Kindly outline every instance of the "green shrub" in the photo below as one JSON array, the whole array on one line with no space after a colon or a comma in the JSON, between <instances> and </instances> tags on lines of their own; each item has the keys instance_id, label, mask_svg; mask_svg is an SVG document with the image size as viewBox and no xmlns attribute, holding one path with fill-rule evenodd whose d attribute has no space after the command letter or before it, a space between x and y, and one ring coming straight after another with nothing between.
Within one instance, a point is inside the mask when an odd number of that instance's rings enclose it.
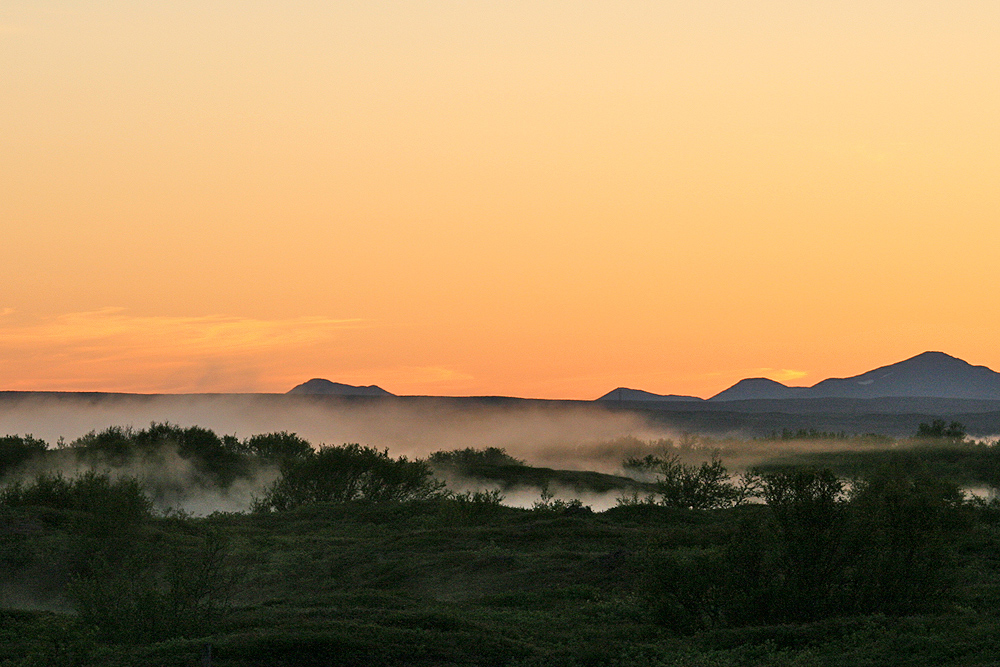
<instances>
[{"instance_id":1,"label":"green shrub","mask_svg":"<svg viewBox=\"0 0 1000 667\"><path fill-rule=\"evenodd\" d=\"M756 475L768 512L744 519L721 551L707 551L682 558L662 557L648 587L651 607L661 623L683 632L716 626L768 623L799 623L855 613L902 615L940 610L951 597L955 583L952 573L954 546L965 526L962 498L958 488L920 471L919 466L903 464L871 473L868 478L855 481L850 491L830 470L796 469Z\"/></svg>"},{"instance_id":2,"label":"green shrub","mask_svg":"<svg viewBox=\"0 0 1000 667\"><path fill-rule=\"evenodd\" d=\"M556 498L546 484L541 490L539 501L534 502L531 509L537 513L571 514L587 514L592 513L591 507L583 505L582 501L578 499L572 499L568 501Z\"/></svg>"},{"instance_id":3,"label":"green shrub","mask_svg":"<svg viewBox=\"0 0 1000 667\"><path fill-rule=\"evenodd\" d=\"M854 484L849 507L850 531L848 548L851 558L851 607L861 613L902 614L934 610L947 602L953 586L950 573L955 560L954 547L957 536L967 528L961 491L957 486L934 477L909 457L903 457Z\"/></svg>"},{"instance_id":4,"label":"green shrub","mask_svg":"<svg viewBox=\"0 0 1000 667\"><path fill-rule=\"evenodd\" d=\"M934 419L930 424L926 423L920 423L915 437L919 439L945 439L958 441L962 441L966 436L965 426L959 422L955 421L947 423L942 419Z\"/></svg>"},{"instance_id":5,"label":"green shrub","mask_svg":"<svg viewBox=\"0 0 1000 667\"><path fill-rule=\"evenodd\" d=\"M87 574L76 578L69 584L67 592L84 626L93 627L103 639L118 643L146 643L177 637L196 637L214 633L229 608L229 598L235 579L228 565L229 546L217 533L207 533L193 549L174 544L166 548L135 542L123 547L124 553L102 554L95 558Z\"/></svg>"},{"instance_id":6,"label":"green shrub","mask_svg":"<svg viewBox=\"0 0 1000 667\"><path fill-rule=\"evenodd\" d=\"M151 516L152 502L145 494L138 480L129 476L113 480L106 474L101 474L91 471L70 479L60 474L41 473L28 483L17 481L0 490L0 506L13 507L26 507L33 506L64 510L74 510L104 517L111 521L125 524L134 523Z\"/></svg>"},{"instance_id":7,"label":"green shrub","mask_svg":"<svg viewBox=\"0 0 1000 667\"><path fill-rule=\"evenodd\" d=\"M842 482L829 470L802 469L761 475L761 492L773 516L778 550L777 573L781 582L781 594L775 597L776 607L769 611L778 620L804 621L822 616L836 603L834 594L839 586L844 565L843 543L845 535L844 513L845 507Z\"/></svg>"}]
</instances>

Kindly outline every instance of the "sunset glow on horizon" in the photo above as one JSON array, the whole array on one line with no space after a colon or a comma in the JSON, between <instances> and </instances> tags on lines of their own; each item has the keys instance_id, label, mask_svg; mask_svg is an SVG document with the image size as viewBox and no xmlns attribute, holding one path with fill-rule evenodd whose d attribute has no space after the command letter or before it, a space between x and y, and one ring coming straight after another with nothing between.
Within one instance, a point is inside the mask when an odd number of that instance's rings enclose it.
<instances>
[{"instance_id":1,"label":"sunset glow on horizon","mask_svg":"<svg viewBox=\"0 0 1000 667\"><path fill-rule=\"evenodd\" d=\"M668 2L552 1L189 2L12 0L0 8L0 248L0 390L166 392L284 392L314 376L406 394L593 399L620 385L665 394L711 396L745 377L762 376L799 386L856 374L935 349L1000 371L1000 268L1000 4L993 2Z\"/></svg>"}]
</instances>

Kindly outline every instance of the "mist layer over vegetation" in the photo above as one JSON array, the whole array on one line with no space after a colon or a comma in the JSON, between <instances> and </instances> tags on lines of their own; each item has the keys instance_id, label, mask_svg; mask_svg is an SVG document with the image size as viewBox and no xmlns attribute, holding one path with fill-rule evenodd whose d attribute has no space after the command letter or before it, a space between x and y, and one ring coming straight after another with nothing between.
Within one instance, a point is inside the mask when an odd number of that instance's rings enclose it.
<instances>
[{"instance_id":1,"label":"mist layer over vegetation","mask_svg":"<svg viewBox=\"0 0 1000 667\"><path fill-rule=\"evenodd\" d=\"M584 402L534 402L515 399L475 399L397 398L387 399L270 395L193 395L9 394L0 396L0 433L29 433L52 444L63 438L70 441L112 425L141 429L153 422L194 425L243 439L258 433L293 432L315 444L362 443L380 450L388 449L392 455L425 458L434 451L473 448L500 447L531 463L555 467L614 471L621 462L617 452L590 451L599 444L626 436L649 439L671 436L671 428L653 425L644 414L607 410L603 406Z\"/></svg>"},{"instance_id":2,"label":"mist layer over vegetation","mask_svg":"<svg viewBox=\"0 0 1000 667\"><path fill-rule=\"evenodd\" d=\"M283 664L382 665L794 665L987 664L1000 648L1000 568L994 554L1000 539L998 502L970 496L963 487L1000 487L1000 447L966 438L960 423L914 424L914 438L785 430L754 440L715 439L686 433L674 439L618 438L590 445L593 450L619 455L616 473L536 467L502 447L439 449L420 459L361 444L317 445L287 430L246 436L219 435L206 427L154 423L145 428L111 426L53 445L29 435L0 438L0 665Z\"/></svg>"}]
</instances>

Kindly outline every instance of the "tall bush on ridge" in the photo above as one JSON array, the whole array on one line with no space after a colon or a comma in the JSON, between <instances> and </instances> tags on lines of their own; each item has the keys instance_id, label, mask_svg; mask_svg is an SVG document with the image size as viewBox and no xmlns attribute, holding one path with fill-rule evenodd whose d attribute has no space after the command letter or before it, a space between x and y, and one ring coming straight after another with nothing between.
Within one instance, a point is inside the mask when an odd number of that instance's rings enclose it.
<instances>
[{"instance_id":1,"label":"tall bush on ridge","mask_svg":"<svg viewBox=\"0 0 1000 667\"><path fill-rule=\"evenodd\" d=\"M33 458L45 452L47 448L47 443L30 435L7 435L0 438L0 476Z\"/></svg>"},{"instance_id":2,"label":"tall bush on ridge","mask_svg":"<svg viewBox=\"0 0 1000 667\"><path fill-rule=\"evenodd\" d=\"M254 511L283 511L308 503L329 501L340 502L362 499L377 501L402 501L429 497L442 489L442 484L433 480L430 466L425 461L390 458L388 452L357 444L348 444L341 446L325 446L310 455L285 461L281 466L281 476L254 505Z\"/></svg>"},{"instance_id":3,"label":"tall bush on ridge","mask_svg":"<svg viewBox=\"0 0 1000 667\"><path fill-rule=\"evenodd\" d=\"M961 422L954 421L947 423L942 419L934 419L930 424L926 423L920 423L915 437L918 439L928 439L947 440L959 442L963 441L966 436L965 426Z\"/></svg>"},{"instance_id":4,"label":"tall bush on ridge","mask_svg":"<svg viewBox=\"0 0 1000 667\"><path fill-rule=\"evenodd\" d=\"M525 462L508 454L504 448L492 447L481 449L469 448L446 451L434 451L428 458L428 462L435 467L456 469L464 472L471 471L484 467L503 466L524 466Z\"/></svg>"},{"instance_id":5,"label":"tall bush on ridge","mask_svg":"<svg viewBox=\"0 0 1000 667\"><path fill-rule=\"evenodd\" d=\"M91 471L75 477L65 477L61 474L41 473L29 482L17 481L0 489L0 506L13 507L39 506L62 510L71 510L88 513L104 520L120 524L133 524L151 516L152 502L144 493L140 484L135 478L125 477L113 480L107 475Z\"/></svg>"}]
</instances>

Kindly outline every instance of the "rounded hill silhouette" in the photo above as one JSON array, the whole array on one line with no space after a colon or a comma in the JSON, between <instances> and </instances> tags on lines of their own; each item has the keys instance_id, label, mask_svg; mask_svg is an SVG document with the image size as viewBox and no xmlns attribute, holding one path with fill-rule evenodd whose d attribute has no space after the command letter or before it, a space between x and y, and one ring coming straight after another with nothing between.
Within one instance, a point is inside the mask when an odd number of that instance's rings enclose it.
<instances>
[{"instance_id":1,"label":"rounded hill silhouette","mask_svg":"<svg viewBox=\"0 0 1000 667\"><path fill-rule=\"evenodd\" d=\"M334 382L320 378L314 378L291 389L287 394L311 394L357 396L393 396L395 395L375 385L363 386L356 386Z\"/></svg>"}]
</instances>

